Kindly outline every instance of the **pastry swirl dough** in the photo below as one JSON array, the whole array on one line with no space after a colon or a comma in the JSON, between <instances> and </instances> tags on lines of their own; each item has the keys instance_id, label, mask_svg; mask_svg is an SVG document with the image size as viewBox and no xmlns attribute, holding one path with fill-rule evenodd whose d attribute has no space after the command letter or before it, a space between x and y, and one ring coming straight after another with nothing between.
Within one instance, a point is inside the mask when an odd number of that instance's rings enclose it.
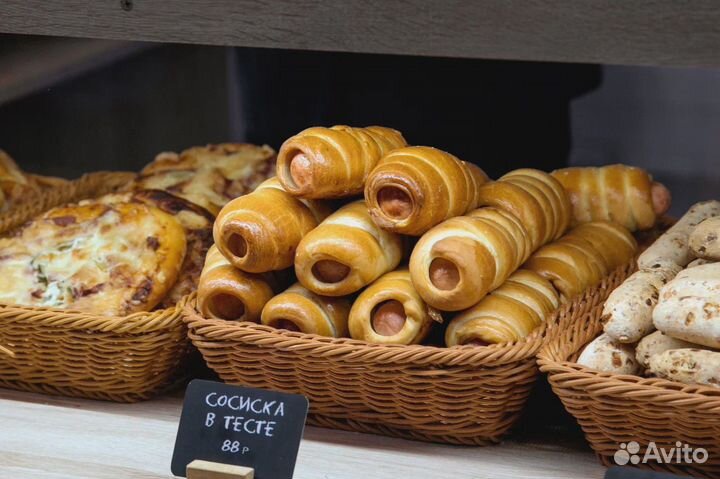
<instances>
[{"instance_id":1,"label":"pastry swirl dough","mask_svg":"<svg viewBox=\"0 0 720 479\"><path fill-rule=\"evenodd\" d=\"M271 178L263 183L252 193L232 200L219 213L213 229L213 234L217 247L233 266L247 272L258 273L288 268L293 265L296 248L302 238L330 214L330 209L318 201L298 199L284 191L277 178Z\"/></svg>"},{"instance_id":2,"label":"pastry swirl dough","mask_svg":"<svg viewBox=\"0 0 720 479\"><path fill-rule=\"evenodd\" d=\"M486 207L474 210L469 215L451 218L433 228L420 238L410 257L410 271L413 283L424 301L441 311L454 311L468 308L476 303L490 291L501 285L519 265L527 259L533 250L527 229L515 215L495 207Z\"/></svg>"},{"instance_id":3,"label":"pastry swirl dough","mask_svg":"<svg viewBox=\"0 0 720 479\"><path fill-rule=\"evenodd\" d=\"M657 216L664 213L670 207L670 196L668 190L662 185L653 181L648 172L642 169L620 164L601 167L573 167L556 170L552 174L567 190L573 206L573 224L598 220L609 220L619 223L631 231L649 229L655 224Z\"/></svg>"},{"instance_id":4,"label":"pastry swirl dough","mask_svg":"<svg viewBox=\"0 0 720 479\"><path fill-rule=\"evenodd\" d=\"M428 307L414 288L409 273L408 269L401 269L383 275L362 292L355 301L350 312L349 325L350 334L352 338L366 341L371 343L390 344L418 344L426 338L434 321L432 308Z\"/></svg>"},{"instance_id":5,"label":"pastry swirl dough","mask_svg":"<svg viewBox=\"0 0 720 479\"><path fill-rule=\"evenodd\" d=\"M528 270L521 269L516 272L501 286L482 299L479 303L457 315L450 323L446 332L445 339L447 346L451 346L467 344L484 345L518 340L527 336L559 306L558 294L549 282L538 274Z\"/></svg>"},{"instance_id":6,"label":"pastry swirl dough","mask_svg":"<svg viewBox=\"0 0 720 479\"><path fill-rule=\"evenodd\" d=\"M316 199L346 197L362 192L367 176L376 165L380 158L393 149L406 146L406 142L399 131L389 128L374 126L360 128L338 125L330 128L320 127L309 128L286 140L279 151L277 165L277 174L285 190L296 196Z\"/></svg>"},{"instance_id":7,"label":"pastry swirl dough","mask_svg":"<svg viewBox=\"0 0 720 479\"><path fill-rule=\"evenodd\" d=\"M370 174L365 187L365 198L374 221L383 228L398 233L419 236L435 225L449 218L464 214L477 207L479 187L488 181L487 175L477 166L462 161L450 154L434 148L421 146L413 146L394 150L384 156Z\"/></svg>"},{"instance_id":8,"label":"pastry swirl dough","mask_svg":"<svg viewBox=\"0 0 720 479\"><path fill-rule=\"evenodd\" d=\"M271 299L281 280L279 276L271 274L260 275L243 272L233 267L219 251L214 244L208 252L198 287L197 300L198 309L204 317L218 319L259 322L263 307Z\"/></svg>"},{"instance_id":9,"label":"pastry swirl dough","mask_svg":"<svg viewBox=\"0 0 720 479\"><path fill-rule=\"evenodd\" d=\"M364 201L358 200L339 209L303 238L298 246L295 261L295 269L298 280L302 285L314 293L329 296L341 296L353 293L376 279L383 274L396 268L402 257L402 240L400 236L381 229L372 221Z\"/></svg>"},{"instance_id":10,"label":"pastry swirl dough","mask_svg":"<svg viewBox=\"0 0 720 479\"><path fill-rule=\"evenodd\" d=\"M329 297L317 295L304 288L298 282L289 288L271 299L262 310L261 320L262 324L282 329L296 330L308 334L314 334L331 337L346 337L348 331L347 326L350 307L350 300L345 297Z\"/></svg>"}]
</instances>

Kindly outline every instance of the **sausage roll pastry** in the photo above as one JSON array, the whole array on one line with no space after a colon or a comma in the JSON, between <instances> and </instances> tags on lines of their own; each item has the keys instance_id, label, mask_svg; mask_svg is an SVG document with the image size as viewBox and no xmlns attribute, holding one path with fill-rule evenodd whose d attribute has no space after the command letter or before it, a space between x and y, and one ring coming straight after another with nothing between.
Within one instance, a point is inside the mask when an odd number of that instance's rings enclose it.
<instances>
[{"instance_id":1,"label":"sausage roll pastry","mask_svg":"<svg viewBox=\"0 0 720 479\"><path fill-rule=\"evenodd\" d=\"M319 201L298 199L285 191L275 177L263 182L253 193L231 200L219 213L213 229L215 244L232 265L246 272L258 273L288 268L293 265L296 248L302 238L330 214L330 209Z\"/></svg>"},{"instance_id":2,"label":"sausage roll pastry","mask_svg":"<svg viewBox=\"0 0 720 479\"><path fill-rule=\"evenodd\" d=\"M489 292L498 287L528 258L532 251L529 233L524 224L513 214L496 207L487 207L474 210L470 214L449 219L431 229L420 238L411 255L409 266L413 284L424 301L435 308L444 311L455 311L467 308L475 304Z\"/></svg>"},{"instance_id":3,"label":"sausage roll pastry","mask_svg":"<svg viewBox=\"0 0 720 479\"><path fill-rule=\"evenodd\" d=\"M434 321L441 319L438 312L427 306L413 286L408 269L403 268L383 275L362 292L355 301L350 312L349 327L351 337L373 343L390 344L418 344L426 338Z\"/></svg>"},{"instance_id":4,"label":"sausage roll pastry","mask_svg":"<svg viewBox=\"0 0 720 479\"><path fill-rule=\"evenodd\" d=\"M671 197L667 187L654 181L648 172L640 168L619 164L600 167L573 167L555 170L552 174L565 188L569 194L573 209L573 224L598 220L607 220L617 222L631 231L644 230L653 227L658 216L664 214L670 207Z\"/></svg>"},{"instance_id":5,"label":"sausage roll pastry","mask_svg":"<svg viewBox=\"0 0 720 479\"><path fill-rule=\"evenodd\" d=\"M0 239L0 303L68 309L96 314L121 316L140 311L151 311L166 295L175 283L186 252L186 236L182 226L174 217L154 207L143 204L121 203L110 205L96 203L83 205L70 205L54 208L35 218L12 236Z\"/></svg>"},{"instance_id":6,"label":"sausage roll pastry","mask_svg":"<svg viewBox=\"0 0 720 479\"><path fill-rule=\"evenodd\" d=\"M445 339L447 346L471 344L476 345L485 345L519 340L527 336L559 306L558 294L549 282L538 274L528 270L521 269L515 272L500 286L472 307L459 313L450 323L446 332Z\"/></svg>"},{"instance_id":7,"label":"sausage roll pastry","mask_svg":"<svg viewBox=\"0 0 720 479\"><path fill-rule=\"evenodd\" d=\"M318 227L311 231L303 238L298 246L295 261L295 269L298 280L304 287L317 294L329 296L344 296L359 290L385 273L396 268L402 259L403 249L403 241L399 235L380 229L372 220L363 200L358 200L341 208L324 220Z\"/></svg>"},{"instance_id":8,"label":"sausage roll pastry","mask_svg":"<svg viewBox=\"0 0 720 479\"><path fill-rule=\"evenodd\" d=\"M279 290L282 279L279 274L267 273L262 275L243 272L233 267L213 244L208 252L204 267L201 274L197 295L197 308L205 318L256 322L260 320L262 310L265 305L273 296L275 291Z\"/></svg>"},{"instance_id":9,"label":"sausage roll pastry","mask_svg":"<svg viewBox=\"0 0 720 479\"><path fill-rule=\"evenodd\" d=\"M582 293L588 288L600 282L609 272L632 259L637 249L634 238L627 230L623 231L613 227L578 227L558 240L541 248L525 263L524 268L534 271L549 280L559 293L563 303ZM610 255L601 253L601 249L612 250L619 254ZM625 233L621 237L618 233Z\"/></svg>"},{"instance_id":10,"label":"sausage roll pastry","mask_svg":"<svg viewBox=\"0 0 720 479\"><path fill-rule=\"evenodd\" d=\"M384 156L370 174L365 187L365 199L373 219L381 228L398 233L418 236L439 223L452 217L462 215L477 207L479 187L488 181L487 175L477 166L467 163L448 153L431 147L413 146L394 150Z\"/></svg>"},{"instance_id":11,"label":"sausage roll pastry","mask_svg":"<svg viewBox=\"0 0 720 479\"><path fill-rule=\"evenodd\" d=\"M317 295L302 287L298 282L288 289L272 298L265 306L262 311L261 322L265 325L281 329L338 338L347 336L348 330L348 317L350 310L350 300L346 297L330 297Z\"/></svg>"},{"instance_id":12,"label":"sausage roll pastry","mask_svg":"<svg viewBox=\"0 0 720 479\"><path fill-rule=\"evenodd\" d=\"M296 196L315 199L347 197L362 192L368 175L382 157L391 150L406 146L406 142L399 131L389 128L374 126L360 128L338 125L330 128L320 127L309 128L286 140L279 151L277 165L277 175L286 191Z\"/></svg>"},{"instance_id":13,"label":"sausage roll pastry","mask_svg":"<svg viewBox=\"0 0 720 479\"><path fill-rule=\"evenodd\" d=\"M548 242L561 236L565 231L569 222L570 210L570 205L562 186L546 173L538 170L523 169L510 172L502 177L497 181L488 183L480 187L479 196L479 206L495 206L508 212L520 219L530 235L533 251Z\"/></svg>"}]
</instances>

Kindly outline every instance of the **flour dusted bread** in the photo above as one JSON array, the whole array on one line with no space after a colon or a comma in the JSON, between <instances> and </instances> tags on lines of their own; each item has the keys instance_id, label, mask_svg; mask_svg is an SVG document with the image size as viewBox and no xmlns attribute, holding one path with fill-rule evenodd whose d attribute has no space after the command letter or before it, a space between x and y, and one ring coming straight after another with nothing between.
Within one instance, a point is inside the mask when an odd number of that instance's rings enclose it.
<instances>
[{"instance_id":1,"label":"flour dusted bread","mask_svg":"<svg viewBox=\"0 0 720 479\"><path fill-rule=\"evenodd\" d=\"M649 361L649 369L651 373L659 377L688 384L701 385L720 388L720 352L711 351L694 348L669 350L651 357Z\"/></svg>"},{"instance_id":2,"label":"flour dusted bread","mask_svg":"<svg viewBox=\"0 0 720 479\"><path fill-rule=\"evenodd\" d=\"M232 200L220 211L214 226L215 243L224 256L236 267L244 271L257 273L288 268L293 265L296 249L301 239L331 213L329 207L319 201L299 199L284 191L276 176L262 183L254 192Z\"/></svg>"},{"instance_id":3,"label":"flour dusted bread","mask_svg":"<svg viewBox=\"0 0 720 479\"><path fill-rule=\"evenodd\" d=\"M122 203L137 203L155 207L174 217L184 229L186 238L186 253L174 285L158 305L162 307L171 307L178 303L183 297L194 291L197 287L207 251L212 244L212 234L213 216L205 209L189 201L161 190L139 190L132 192L108 194L96 199L81 201L80 205L98 203L110 205Z\"/></svg>"},{"instance_id":4,"label":"flour dusted bread","mask_svg":"<svg viewBox=\"0 0 720 479\"><path fill-rule=\"evenodd\" d=\"M260 274L246 273L233 267L219 251L214 244L208 252L201 275L197 295L197 308L204 317L225 320L259 322L264 305L285 285L286 275L282 273L272 273Z\"/></svg>"},{"instance_id":5,"label":"flour dusted bread","mask_svg":"<svg viewBox=\"0 0 720 479\"><path fill-rule=\"evenodd\" d=\"M559 306L559 297L550 282L538 274L528 270L521 269L515 272L498 288L489 294L474 306L458 314L450 323L446 331L445 339L447 346L470 344L479 346L518 340L527 336L545 320L547 316Z\"/></svg>"},{"instance_id":6,"label":"flour dusted bread","mask_svg":"<svg viewBox=\"0 0 720 479\"><path fill-rule=\"evenodd\" d=\"M295 283L286 290L270 299L262 310L261 323L275 328L337 338L347 336L348 330L348 320L351 304L350 298L344 297L333 297L321 296L311 292L298 283Z\"/></svg>"},{"instance_id":7,"label":"flour dusted bread","mask_svg":"<svg viewBox=\"0 0 720 479\"><path fill-rule=\"evenodd\" d=\"M345 197L361 193L370 172L384 155L394 149L406 146L406 142L400 132L390 128L375 126L356 128L343 125L328 127L314 127L306 129L285 141L279 151L277 165L277 175L285 190L296 196L316 199Z\"/></svg>"},{"instance_id":8,"label":"flour dusted bread","mask_svg":"<svg viewBox=\"0 0 720 479\"><path fill-rule=\"evenodd\" d=\"M573 224L599 220L607 220L617 222L631 231L650 229L655 223L657 218L669 209L671 199L669 191L661 184L653 181L648 172L642 169L620 164L598 167L573 167L556 170L552 174L566 189L573 204Z\"/></svg>"},{"instance_id":9,"label":"flour dusted bread","mask_svg":"<svg viewBox=\"0 0 720 479\"><path fill-rule=\"evenodd\" d=\"M72 205L55 208L29 222L13 236L0 239L0 302L4 303L76 310L105 315L122 315L154 309L175 283L186 252L186 237L182 227L176 219L157 208L143 204L123 203L109 205L96 203L87 205Z\"/></svg>"},{"instance_id":10,"label":"flour dusted bread","mask_svg":"<svg viewBox=\"0 0 720 479\"><path fill-rule=\"evenodd\" d=\"M370 174L365 187L365 199L374 221L382 228L398 233L418 236L437 224L449 218L467 213L478 206L478 188L489 180L487 176L478 166L467 163L448 153L434 148L421 146L412 146L394 150L384 156Z\"/></svg>"},{"instance_id":11,"label":"flour dusted bread","mask_svg":"<svg viewBox=\"0 0 720 479\"><path fill-rule=\"evenodd\" d=\"M316 228L309 232L298 245L295 260L295 270L298 280L304 287L317 294L329 296L343 296L356 292L382 275L396 268L401 261L403 250L403 242L399 235L383 230L372 221L364 201L360 200L344 206L328 217Z\"/></svg>"},{"instance_id":12,"label":"flour dusted bread","mask_svg":"<svg viewBox=\"0 0 720 479\"><path fill-rule=\"evenodd\" d=\"M635 348L629 344L619 343L606 334L602 334L590 343L584 348L577 361L578 364L601 371L619 374L626 374L635 375L640 373L640 366L635 357Z\"/></svg>"},{"instance_id":13,"label":"flour dusted bread","mask_svg":"<svg viewBox=\"0 0 720 479\"><path fill-rule=\"evenodd\" d=\"M707 260L716 261L720 261L720 216L716 216L704 220L693 229L689 237L689 246L693 254L699 258Z\"/></svg>"},{"instance_id":14,"label":"flour dusted bread","mask_svg":"<svg viewBox=\"0 0 720 479\"><path fill-rule=\"evenodd\" d=\"M386 344L418 344L426 338L434 322L442 319L437 311L427 305L413 287L408 269L403 268L383 275L364 290L355 301L351 309L349 323L350 334L353 338L373 343Z\"/></svg>"},{"instance_id":15,"label":"flour dusted bread","mask_svg":"<svg viewBox=\"0 0 720 479\"><path fill-rule=\"evenodd\" d=\"M167 152L160 154L142 170L139 177L130 187L138 189L157 189L164 190L188 200L205 208L215 216L229 200L250 192L274 173L275 153L271 147L248 144L224 143L193 147L178 153Z\"/></svg>"},{"instance_id":16,"label":"flour dusted bread","mask_svg":"<svg viewBox=\"0 0 720 479\"><path fill-rule=\"evenodd\" d=\"M692 343L671 337L660 331L656 331L649 334L639 341L636 347L636 358L639 364L645 369L649 368L650 359L654 356L670 350L678 349L697 348L698 346Z\"/></svg>"}]
</instances>

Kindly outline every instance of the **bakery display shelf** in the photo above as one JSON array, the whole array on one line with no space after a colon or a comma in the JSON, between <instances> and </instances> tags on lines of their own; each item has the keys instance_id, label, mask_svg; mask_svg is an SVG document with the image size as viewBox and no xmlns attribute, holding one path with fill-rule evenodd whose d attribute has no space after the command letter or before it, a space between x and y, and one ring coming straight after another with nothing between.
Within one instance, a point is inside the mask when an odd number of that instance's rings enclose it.
<instances>
[{"instance_id":1,"label":"bakery display shelf","mask_svg":"<svg viewBox=\"0 0 720 479\"><path fill-rule=\"evenodd\" d=\"M100 479L129 478L156 479L172 477L169 468L182 400L177 394L133 405L46 396L0 389L0 477ZM504 478L602 478L605 470L584 444L555 445L560 439L526 442L511 438L499 446L483 448L449 446L388 438L380 436L307 427L301 445L294 477L298 479L320 478L333 479L419 477L453 477L457 479Z\"/></svg>"},{"instance_id":2,"label":"bakery display shelf","mask_svg":"<svg viewBox=\"0 0 720 479\"><path fill-rule=\"evenodd\" d=\"M478 58L598 63L689 66L720 65L720 4L711 0L699 0L688 3L669 0L634 2L499 0L438 2L434 0L405 0L401 2L334 0L314 0L299 2L288 0L214 0L210 1L180 0L169 2L161 0L67 0L59 3L39 0L4 0L0 5L0 31L10 33L254 47Z\"/></svg>"}]
</instances>

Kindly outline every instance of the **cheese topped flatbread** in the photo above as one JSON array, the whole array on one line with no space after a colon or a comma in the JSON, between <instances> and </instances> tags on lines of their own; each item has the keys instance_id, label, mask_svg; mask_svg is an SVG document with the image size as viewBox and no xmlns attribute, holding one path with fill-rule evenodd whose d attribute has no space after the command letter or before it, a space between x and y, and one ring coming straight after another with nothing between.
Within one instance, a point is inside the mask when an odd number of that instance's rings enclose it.
<instances>
[{"instance_id":1,"label":"cheese topped flatbread","mask_svg":"<svg viewBox=\"0 0 720 479\"><path fill-rule=\"evenodd\" d=\"M165 190L175 195L186 199L205 208L214 215L230 200L254 190L257 185L274 174L276 152L267 145L261 146L246 144L225 143L191 148L179 154L166 152L160 154L142 170L133 187L137 189L156 189Z\"/></svg>"},{"instance_id":2,"label":"cheese topped flatbread","mask_svg":"<svg viewBox=\"0 0 720 479\"><path fill-rule=\"evenodd\" d=\"M95 204L73 205L55 208L36 218L8 237L0 239L0 303L78 310L103 315L126 315L134 312L151 310L157 305L175 283L185 255L186 239L184 230L176 219L155 207L133 203Z\"/></svg>"}]
</instances>

